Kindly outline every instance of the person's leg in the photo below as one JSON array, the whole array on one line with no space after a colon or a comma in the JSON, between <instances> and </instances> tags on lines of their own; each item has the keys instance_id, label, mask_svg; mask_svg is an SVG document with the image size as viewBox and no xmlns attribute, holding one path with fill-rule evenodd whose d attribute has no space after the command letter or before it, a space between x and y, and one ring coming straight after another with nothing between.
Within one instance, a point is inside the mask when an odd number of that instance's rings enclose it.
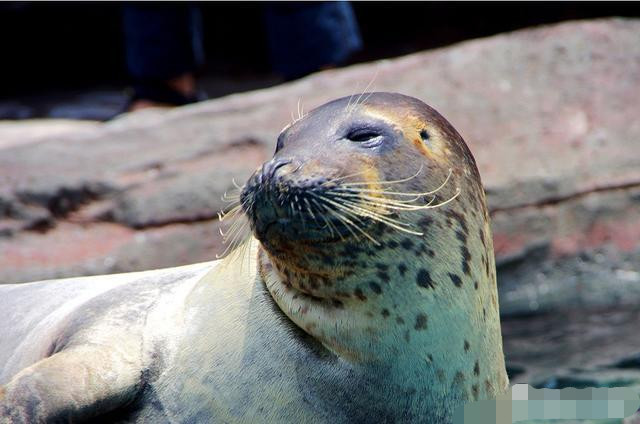
<instances>
[{"instance_id":1,"label":"person's leg","mask_svg":"<svg viewBox=\"0 0 640 424\"><path fill-rule=\"evenodd\" d=\"M198 101L195 81L194 72L204 61L204 54L202 44L202 27L199 9L189 4L161 4L129 3L124 6L123 17L127 69L133 80L134 92L130 109L134 109L159 104L178 105Z\"/></svg>"},{"instance_id":2,"label":"person's leg","mask_svg":"<svg viewBox=\"0 0 640 424\"><path fill-rule=\"evenodd\" d=\"M294 79L324 68L341 64L354 53L362 48L362 41L353 10L348 2L293 2L291 3L272 3L265 6L265 17L271 58L274 69L288 79Z\"/></svg>"}]
</instances>

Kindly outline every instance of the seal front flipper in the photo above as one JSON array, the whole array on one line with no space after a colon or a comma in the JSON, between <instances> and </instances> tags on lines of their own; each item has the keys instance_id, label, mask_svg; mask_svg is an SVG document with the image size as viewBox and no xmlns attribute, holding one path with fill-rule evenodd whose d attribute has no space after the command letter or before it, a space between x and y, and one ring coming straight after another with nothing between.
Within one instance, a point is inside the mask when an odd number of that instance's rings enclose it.
<instances>
[{"instance_id":1,"label":"seal front flipper","mask_svg":"<svg viewBox=\"0 0 640 424\"><path fill-rule=\"evenodd\" d=\"M117 345L88 344L69 347L36 363L16 374L10 382L0 389L0 423L78 422L101 415L128 404L134 400L141 387L141 359L139 342L125 338L116 338Z\"/></svg>"}]
</instances>

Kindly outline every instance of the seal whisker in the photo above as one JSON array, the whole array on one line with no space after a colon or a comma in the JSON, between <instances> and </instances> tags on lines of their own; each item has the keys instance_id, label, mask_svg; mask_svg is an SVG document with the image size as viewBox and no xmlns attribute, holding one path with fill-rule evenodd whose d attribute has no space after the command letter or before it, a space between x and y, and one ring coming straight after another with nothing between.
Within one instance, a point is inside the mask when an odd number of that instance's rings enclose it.
<instances>
[{"instance_id":1,"label":"seal whisker","mask_svg":"<svg viewBox=\"0 0 640 424\"><path fill-rule=\"evenodd\" d=\"M247 237L250 233L247 231L248 227L248 222L246 219L238 228L233 235L230 242L228 237L223 237L223 242L227 245L225 249L221 254L217 254L216 257L218 259L226 256L231 252L235 251L238 246L245 241L251 237Z\"/></svg>"},{"instance_id":2,"label":"seal whisker","mask_svg":"<svg viewBox=\"0 0 640 424\"><path fill-rule=\"evenodd\" d=\"M368 200L358 196L348 197L345 196L344 202L346 202L360 205L365 206L377 207L386 210L411 211L426 209L428 209L427 205L421 205L399 204L394 203L385 201Z\"/></svg>"},{"instance_id":3,"label":"seal whisker","mask_svg":"<svg viewBox=\"0 0 640 424\"><path fill-rule=\"evenodd\" d=\"M232 183L235 187L235 188L241 192L242 190L245 186L244 184L241 186L236 183L235 178L232 178Z\"/></svg>"},{"instance_id":4,"label":"seal whisker","mask_svg":"<svg viewBox=\"0 0 640 424\"><path fill-rule=\"evenodd\" d=\"M326 211L330 210L325 206L324 207L317 202L316 199L311 199L311 203L312 202L318 206L319 210L320 217L325 221L326 225L329 229L332 237L334 236L334 228L331 224L329 220L323 215L325 214L320 214L321 210L323 209Z\"/></svg>"},{"instance_id":5,"label":"seal whisker","mask_svg":"<svg viewBox=\"0 0 640 424\"><path fill-rule=\"evenodd\" d=\"M409 207L418 205L412 204L424 196L416 196L412 199L392 199L384 197L380 197L360 194L348 192L332 191L331 194L337 197L343 197L347 199L353 199L362 200L370 203L396 205L401 207L405 206Z\"/></svg>"},{"instance_id":6,"label":"seal whisker","mask_svg":"<svg viewBox=\"0 0 640 424\"><path fill-rule=\"evenodd\" d=\"M226 215L222 215L221 221L224 221L233 218L237 218L243 215L244 215L241 208L238 209L234 211L232 216L231 213L230 213ZM232 232L234 229L238 224L240 220L237 219L233 219L233 222L229 225L228 232Z\"/></svg>"},{"instance_id":7,"label":"seal whisker","mask_svg":"<svg viewBox=\"0 0 640 424\"><path fill-rule=\"evenodd\" d=\"M342 205L327 198L323 199L328 202L334 206L342 210L347 211L351 211L355 213L360 216L370 218L374 220L385 224L400 231L411 234L416 235L422 236L424 234L421 232L417 232L404 227L405 226L411 226L411 224L406 223L389 218L369 210L360 207L354 206L349 206L349 207Z\"/></svg>"},{"instance_id":8,"label":"seal whisker","mask_svg":"<svg viewBox=\"0 0 640 424\"><path fill-rule=\"evenodd\" d=\"M356 83L356 90L354 93L353 92L349 98L346 106L345 109L347 111L347 115L350 108L351 103L353 99L358 93L358 87L360 82L358 80Z\"/></svg>"},{"instance_id":9,"label":"seal whisker","mask_svg":"<svg viewBox=\"0 0 640 424\"><path fill-rule=\"evenodd\" d=\"M375 202L371 201L357 202L366 205L377 206L384 209L403 211L415 211L438 208L447 204L452 201L460 194L460 190L458 188L456 193L450 198L442 202L437 204L433 204L435 197L430 200L427 204L423 205L410 205L402 204L398 205L391 203ZM345 202L352 203L354 201L346 200Z\"/></svg>"},{"instance_id":10,"label":"seal whisker","mask_svg":"<svg viewBox=\"0 0 640 424\"><path fill-rule=\"evenodd\" d=\"M431 198L428 203L420 205L421 204L413 204L413 202L417 201L423 196L418 196L413 199L401 201L396 201L392 199L346 193L338 193L331 193L337 197L342 197L344 201L357 201L365 205L378 206L382 208L386 208L396 210L411 211L429 209L437 207L441 205L431 205L435 200L435 196Z\"/></svg>"},{"instance_id":11,"label":"seal whisker","mask_svg":"<svg viewBox=\"0 0 640 424\"><path fill-rule=\"evenodd\" d=\"M228 193L229 192L224 192L222 197L221 198L222 201L231 203L239 201L240 197L240 192L232 194Z\"/></svg>"},{"instance_id":12,"label":"seal whisker","mask_svg":"<svg viewBox=\"0 0 640 424\"><path fill-rule=\"evenodd\" d=\"M377 68L376 71L373 77L359 96L356 100L354 104L352 105L350 110L348 110L348 115L349 115L356 109L359 104L359 102L362 97L369 89L376 79L378 75L379 70ZM368 98L371 94L370 93L367 97L368 100Z\"/></svg>"},{"instance_id":13,"label":"seal whisker","mask_svg":"<svg viewBox=\"0 0 640 424\"><path fill-rule=\"evenodd\" d=\"M219 218L221 221L235 217L238 213L242 212L242 206L238 201L238 204L225 211L226 210L219 211L218 214Z\"/></svg>"},{"instance_id":14,"label":"seal whisker","mask_svg":"<svg viewBox=\"0 0 640 424\"><path fill-rule=\"evenodd\" d=\"M307 198L303 198L304 202L305 202L307 207L306 208L307 212L311 215L315 222L318 223L317 218L313 212L313 209L310 203Z\"/></svg>"},{"instance_id":15,"label":"seal whisker","mask_svg":"<svg viewBox=\"0 0 640 424\"><path fill-rule=\"evenodd\" d=\"M406 182L411 180L417 177L422 171L424 165L421 165L419 170L413 175L408 177L396 180L383 180L374 182L370 181L355 182L349 183L343 183L342 185L350 187L356 185L375 185L392 184L396 184Z\"/></svg>"},{"instance_id":16,"label":"seal whisker","mask_svg":"<svg viewBox=\"0 0 640 424\"><path fill-rule=\"evenodd\" d=\"M365 237L377 245L380 245L380 243L368 233L348 218L338 212L334 210L330 210L330 214L331 213L344 223L346 228L357 238L361 238L350 229L349 225L357 230ZM359 219L355 215L354 218Z\"/></svg>"},{"instance_id":17,"label":"seal whisker","mask_svg":"<svg viewBox=\"0 0 640 424\"><path fill-rule=\"evenodd\" d=\"M354 223L347 218L340 214L334 210L329 210L329 213L337 218L344 226L355 238L359 238L359 237L351 228L351 226L355 225Z\"/></svg>"},{"instance_id":18,"label":"seal whisker","mask_svg":"<svg viewBox=\"0 0 640 424\"><path fill-rule=\"evenodd\" d=\"M393 223L397 225L406 226L411 226L411 225L395 219L386 216L376 211L362 207L360 203L356 202L349 201L345 201L346 205L336 202L331 199L325 197L323 199L337 207L342 208L346 208L351 210L357 213L360 212L367 214L366 217L375 217L386 220ZM369 216L369 214L373 215L374 216ZM360 214L364 217L365 215Z\"/></svg>"},{"instance_id":19,"label":"seal whisker","mask_svg":"<svg viewBox=\"0 0 640 424\"><path fill-rule=\"evenodd\" d=\"M361 171L355 173L333 178L326 181L321 184L323 185L327 185L332 183L336 183L338 181L352 177L358 175L360 175L366 172L367 171Z\"/></svg>"},{"instance_id":20,"label":"seal whisker","mask_svg":"<svg viewBox=\"0 0 640 424\"><path fill-rule=\"evenodd\" d=\"M371 182L344 183L340 186L347 187L349 192L355 192L370 193L374 194L378 193L383 194L388 194L400 196L426 196L430 195L435 194L441 190L448 182L452 174L451 169L444 181L440 186L433 190L425 192L410 193L406 192L394 192L387 189L380 190L372 189L351 188L352 185L362 185L366 184L375 185L393 183L391 184L409 181L410 179L415 178L418 174L414 175L414 176L404 180Z\"/></svg>"},{"instance_id":21,"label":"seal whisker","mask_svg":"<svg viewBox=\"0 0 640 424\"><path fill-rule=\"evenodd\" d=\"M231 239L231 241L235 240L236 236L240 234L242 230L246 227L248 221L239 219L234 222L232 226L227 233L223 233L223 242L228 243Z\"/></svg>"}]
</instances>

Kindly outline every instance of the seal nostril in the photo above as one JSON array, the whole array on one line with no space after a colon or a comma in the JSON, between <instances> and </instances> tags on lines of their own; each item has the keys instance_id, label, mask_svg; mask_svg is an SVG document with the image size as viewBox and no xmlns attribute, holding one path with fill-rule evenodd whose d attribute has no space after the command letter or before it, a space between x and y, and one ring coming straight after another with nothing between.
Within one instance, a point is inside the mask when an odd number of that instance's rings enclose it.
<instances>
[{"instance_id":1,"label":"seal nostril","mask_svg":"<svg viewBox=\"0 0 640 424\"><path fill-rule=\"evenodd\" d=\"M290 159L280 159L276 160L272 160L264 164L262 174L266 178L267 182L273 180L277 171L282 167L291 163L293 161Z\"/></svg>"}]
</instances>

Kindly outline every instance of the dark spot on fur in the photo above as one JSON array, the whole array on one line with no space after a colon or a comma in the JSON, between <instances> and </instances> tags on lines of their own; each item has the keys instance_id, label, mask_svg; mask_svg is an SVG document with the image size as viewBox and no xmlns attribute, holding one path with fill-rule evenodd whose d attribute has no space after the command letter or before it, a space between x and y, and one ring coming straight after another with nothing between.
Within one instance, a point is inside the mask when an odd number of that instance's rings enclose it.
<instances>
[{"instance_id":1,"label":"dark spot on fur","mask_svg":"<svg viewBox=\"0 0 640 424\"><path fill-rule=\"evenodd\" d=\"M465 379L465 377L463 373L459 371L455 374L453 381L454 384L460 384L464 383Z\"/></svg>"},{"instance_id":2,"label":"dark spot on fur","mask_svg":"<svg viewBox=\"0 0 640 424\"><path fill-rule=\"evenodd\" d=\"M431 217L422 217L422 218L418 220L418 226L425 232L426 232L433 222L433 218Z\"/></svg>"},{"instance_id":3,"label":"dark spot on fur","mask_svg":"<svg viewBox=\"0 0 640 424\"><path fill-rule=\"evenodd\" d=\"M487 259L485 263L485 268L486 276L490 278L490 277L489 260Z\"/></svg>"},{"instance_id":4,"label":"dark spot on fur","mask_svg":"<svg viewBox=\"0 0 640 424\"><path fill-rule=\"evenodd\" d=\"M483 320L486 321L486 309L487 308L483 307Z\"/></svg>"},{"instance_id":5,"label":"dark spot on fur","mask_svg":"<svg viewBox=\"0 0 640 424\"><path fill-rule=\"evenodd\" d=\"M389 276L386 272L378 271L377 274L378 278L384 283L388 283L390 281L390 277Z\"/></svg>"},{"instance_id":6,"label":"dark spot on fur","mask_svg":"<svg viewBox=\"0 0 640 424\"><path fill-rule=\"evenodd\" d=\"M398 247L398 243L394 240L391 240L387 242L389 248L394 249Z\"/></svg>"},{"instance_id":7,"label":"dark spot on fur","mask_svg":"<svg viewBox=\"0 0 640 424\"><path fill-rule=\"evenodd\" d=\"M356 288L354 292L354 294L358 299L362 301L366 301L367 299L363 292L360 288Z\"/></svg>"},{"instance_id":8,"label":"dark spot on fur","mask_svg":"<svg viewBox=\"0 0 640 424\"><path fill-rule=\"evenodd\" d=\"M462 285L462 281L460 277L458 275L449 273L449 277L456 287L461 287Z\"/></svg>"},{"instance_id":9,"label":"dark spot on fur","mask_svg":"<svg viewBox=\"0 0 640 424\"><path fill-rule=\"evenodd\" d=\"M343 308L344 306L343 302L337 299L332 299L332 303L334 307L339 308Z\"/></svg>"},{"instance_id":10,"label":"dark spot on fur","mask_svg":"<svg viewBox=\"0 0 640 424\"><path fill-rule=\"evenodd\" d=\"M377 242L380 244L376 244L375 247L378 250L383 250L387 247L386 246L384 242Z\"/></svg>"},{"instance_id":11,"label":"dark spot on fur","mask_svg":"<svg viewBox=\"0 0 640 424\"><path fill-rule=\"evenodd\" d=\"M358 245L354 243L348 243L345 247L343 251L343 255L346 256L350 256L357 255L364 252L364 250Z\"/></svg>"},{"instance_id":12,"label":"dark spot on fur","mask_svg":"<svg viewBox=\"0 0 640 424\"><path fill-rule=\"evenodd\" d=\"M466 340L464 340L464 351L467 352L469 351L470 347L470 345L468 341Z\"/></svg>"},{"instance_id":13,"label":"dark spot on fur","mask_svg":"<svg viewBox=\"0 0 640 424\"><path fill-rule=\"evenodd\" d=\"M336 296L343 298L349 298L352 296L348 293L343 291L336 291Z\"/></svg>"},{"instance_id":14,"label":"dark spot on fur","mask_svg":"<svg viewBox=\"0 0 640 424\"><path fill-rule=\"evenodd\" d=\"M397 316L396 321L399 324L404 324L405 322L403 318L399 316Z\"/></svg>"},{"instance_id":15,"label":"dark spot on fur","mask_svg":"<svg viewBox=\"0 0 640 424\"><path fill-rule=\"evenodd\" d=\"M493 394L493 386L489 379L486 379L484 383L485 385L485 389L488 394Z\"/></svg>"},{"instance_id":16,"label":"dark spot on fur","mask_svg":"<svg viewBox=\"0 0 640 424\"><path fill-rule=\"evenodd\" d=\"M330 266L335 264L335 261L333 257L329 255L323 255L321 256L322 262L326 265L330 265Z\"/></svg>"},{"instance_id":17,"label":"dark spot on fur","mask_svg":"<svg viewBox=\"0 0 640 424\"><path fill-rule=\"evenodd\" d=\"M474 289L477 290L478 290L479 285L477 281L474 281Z\"/></svg>"},{"instance_id":18,"label":"dark spot on fur","mask_svg":"<svg viewBox=\"0 0 640 424\"><path fill-rule=\"evenodd\" d=\"M382 292L382 290L380 286L375 282L369 282L369 286L372 290L374 292L377 294L381 294Z\"/></svg>"},{"instance_id":19,"label":"dark spot on fur","mask_svg":"<svg viewBox=\"0 0 640 424\"><path fill-rule=\"evenodd\" d=\"M416 320L414 328L416 330L426 330L427 328L427 315L422 313L420 313L416 316Z\"/></svg>"},{"instance_id":20,"label":"dark spot on fur","mask_svg":"<svg viewBox=\"0 0 640 424\"><path fill-rule=\"evenodd\" d=\"M453 210L449 209L445 213L449 219L451 219L456 220L462 229L465 234L468 234L468 229L465 217L461 214Z\"/></svg>"},{"instance_id":21,"label":"dark spot on fur","mask_svg":"<svg viewBox=\"0 0 640 424\"><path fill-rule=\"evenodd\" d=\"M421 287L426 289L431 288L432 290L435 286L435 284L431 278L429 272L423 268L422 268L418 271L417 275L416 280L417 285Z\"/></svg>"},{"instance_id":22,"label":"dark spot on fur","mask_svg":"<svg viewBox=\"0 0 640 424\"><path fill-rule=\"evenodd\" d=\"M381 315L385 318L386 318L390 315L389 310L385 308L385 309L382 310Z\"/></svg>"},{"instance_id":23,"label":"dark spot on fur","mask_svg":"<svg viewBox=\"0 0 640 424\"><path fill-rule=\"evenodd\" d=\"M459 230L458 230L454 233L456 234L456 238L461 241L461 242L466 244L467 240L467 237L465 233Z\"/></svg>"},{"instance_id":24,"label":"dark spot on fur","mask_svg":"<svg viewBox=\"0 0 640 424\"><path fill-rule=\"evenodd\" d=\"M435 253L432 249L429 249L428 248L427 253L431 258L435 257Z\"/></svg>"},{"instance_id":25,"label":"dark spot on fur","mask_svg":"<svg viewBox=\"0 0 640 424\"><path fill-rule=\"evenodd\" d=\"M484 229L482 228L479 229L479 234L481 241L481 242L483 246L486 250L486 244L485 240Z\"/></svg>"},{"instance_id":26,"label":"dark spot on fur","mask_svg":"<svg viewBox=\"0 0 640 424\"><path fill-rule=\"evenodd\" d=\"M389 266L388 265L384 263L379 262L376 264L376 268L380 271L381 271L385 272L388 271Z\"/></svg>"},{"instance_id":27,"label":"dark spot on fur","mask_svg":"<svg viewBox=\"0 0 640 424\"><path fill-rule=\"evenodd\" d=\"M461 246L461 252L463 260L462 263L462 270L464 274L469 275L470 275L470 265L471 255L467 247L465 246Z\"/></svg>"},{"instance_id":28,"label":"dark spot on fur","mask_svg":"<svg viewBox=\"0 0 640 424\"><path fill-rule=\"evenodd\" d=\"M477 384L473 384L472 387L472 395L474 399L474 400L478 400L478 394L479 388Z\"/></svg>"},{"instance_id":29,"label":"dark spot on fur","mask_svg":"<svg viewBox=\"0 0 640 424\"><path fill-rule=\"evenodd\" d=\"M406 238L402 240L401 245L405 250L410 250L412 249L414 244L412 240L408 238Z\"/></svg>"},{"instance_id":30,"label":"dark spot on fur","mask_svg":"<svg viewBox=\"0 0 640 424\"><path fill-rule=\"evenodd\" d=\"M480 372L479 363L480 362L476 360L473 371L474 373L474 375L479 376Z\"/></svg>"},{"instance_id":31,"label":"dark spot on fur","mask_svg":"<svg viewBox=\"0 0 640 424\"><path fill-rule=\"evenodd\" d=\"M402 263L398 265L398 270L401 276L404 276L407 270L407 266L403 263Z\"/></svg>"},{"instance_id":32,"label":"dark spot on fur","mask_svg":"<svg viewBox=\"0 0 640 424\"><path fill-rule=\"evenodd\" d=\"M312 289L317 290L319 287L318 281L314 278L311 278L309 282L310 285Z\"/></svg>"}]
</instances>

